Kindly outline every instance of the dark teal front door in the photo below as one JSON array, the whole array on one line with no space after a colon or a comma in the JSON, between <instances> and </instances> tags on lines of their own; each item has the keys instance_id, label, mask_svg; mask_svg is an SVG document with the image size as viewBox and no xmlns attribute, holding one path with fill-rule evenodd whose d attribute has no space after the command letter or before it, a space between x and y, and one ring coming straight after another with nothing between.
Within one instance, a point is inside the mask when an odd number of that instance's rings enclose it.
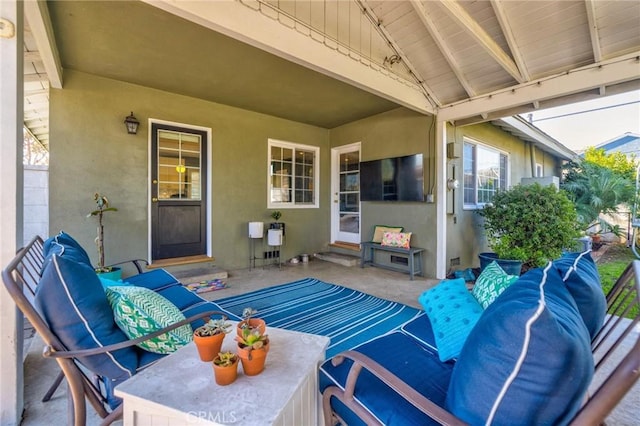
<instances>
[{"instance_id":1,"label":"dark teal front door","mask_svg":"<svg viewBox=\"0 0 640 426\"><path fill-rule=\"evenodd\" d=\"M151 195L152 199L151 218L152 260L201 255L207 254L207 225L206 221L207 193L207 132L198 130L154 123L152 127Z\"/></svg>"}]
</instances>

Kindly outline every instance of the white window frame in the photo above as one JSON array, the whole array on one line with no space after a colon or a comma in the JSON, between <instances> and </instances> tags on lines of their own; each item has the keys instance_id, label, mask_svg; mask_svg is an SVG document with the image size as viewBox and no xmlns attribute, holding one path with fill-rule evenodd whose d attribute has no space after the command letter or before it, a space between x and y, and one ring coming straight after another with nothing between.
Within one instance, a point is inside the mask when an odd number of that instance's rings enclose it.
<instances>
[{"instance_id":1,"label":"white window frame","mask_svg":"<svg viewBox=\"0 0 640 426\"><path fill-rule=\"evenodd\" d=\"M473 210L481 208L488 203L478 202L478 166L477 155L478 149L493 152L505 158L505 170L506 176L504 180L505 184L505 188L501 187L497 189L505 189L509 187L510 183L510 157L507 152L498 149L492 146L491 146L466 137L463 140L463 147L462 188L463 208L466 210ZM473 164L473 168L475 199L475 203L468 203L465 199L465 177L466 145L473 145L475 148L475 156ZM498 182L503 181L501 177Z\"/></svg>"},{"instance_id":2,"label":"white window frame","mask_svg":"<svg viewBox=\"0 0 640 426\"><path fill-rule=\"evenodd\" d=\"M320 189L319 185L320 181L319 177L320 165L320 148L316 146L294 143L270 138L268 142L267 167L267 208L272 209L292 209L319 208L319 195ZM279 147L293 150L294 154L294 161L291 174L293 187L291 200L287 202L278 202L272 200L272 177L273 173L272 166L272 147ZM297 151L313 152L314 157L313 172L313 201L309 203L300 203L295 201L296 180L295 169L295 160Z\"/></svg>"}]
</instances>

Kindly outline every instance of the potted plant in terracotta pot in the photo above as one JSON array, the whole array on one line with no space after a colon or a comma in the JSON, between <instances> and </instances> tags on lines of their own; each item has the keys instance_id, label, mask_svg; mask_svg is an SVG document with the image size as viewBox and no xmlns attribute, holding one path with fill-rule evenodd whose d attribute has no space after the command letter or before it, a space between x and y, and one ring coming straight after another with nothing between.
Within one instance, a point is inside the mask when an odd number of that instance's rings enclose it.
<instances>
[{"instance_id":1,"label":"potted plant in terracotta pot","mask_svg":"<svg viewBox=\"0 0 640 426\"><path fill-rule=\"evenodd\" d=\"M193 336L193 340L196 345L201 360L205 362L211 362L220 352L225 335L231 328L231 324L227 322L226 317L216 320L209 319L205 324L195 329Z\"/></svg>"},{"instance_id":2,"label":"potted plant in terracotta pot","mask_svg":"<svg viewBox=\"0 0 640 426\"><path fill-rule=\"evenodd\" d=\"M269 348L269 340L267 335L260 333L259 329L245 327L242 331L242 335L235 338L238 343L238 355L241 361L245 375L250 376L260 374L264 369L267 355Z\"/></svg>"},{"instance_id":3,"label":"potted plant in terracotta pot","mask_svg":"<svg viewBox=\"0 0 640 426\"><path fill-rule=\"evenodd\" d=\"M243 309L242 317L243 319L237 325L237 336L242 337L244 328L254 329L258 329L261 334L265 334L266 330L266 324L264 320L259 318L252 317L257 314L256 310L250 307L248 307Z\"/></svg>"},{"instance_id":4,"label":"potted plant in terracotta pot","mask_svg":"<svg viewBox=\"0 0 640 426\"><path fill-rule=\"evenodd\" d=\"M237 377L237 368L239 359L238 356L229 351L218 353L218 355L213 359L213 366L216 384L223 386L228 385L234 382Z\"/></svg>"}]
</instances>

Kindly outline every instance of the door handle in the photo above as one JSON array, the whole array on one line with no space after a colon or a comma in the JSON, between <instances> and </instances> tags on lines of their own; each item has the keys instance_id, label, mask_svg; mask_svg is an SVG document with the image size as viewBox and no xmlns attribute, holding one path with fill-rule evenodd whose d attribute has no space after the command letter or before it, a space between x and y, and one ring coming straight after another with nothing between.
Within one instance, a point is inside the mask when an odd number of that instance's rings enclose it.
<instances>
[{"instance_id":1,"label":"door handle","mask_svg":"<svg viewBox=\"0 0 640 426\"><path fill-rule=\"evenodd\" d=\"M150 200L155 203L156 202L158 202L158 198L154 197Z\"/></svg>"}]
</instances>

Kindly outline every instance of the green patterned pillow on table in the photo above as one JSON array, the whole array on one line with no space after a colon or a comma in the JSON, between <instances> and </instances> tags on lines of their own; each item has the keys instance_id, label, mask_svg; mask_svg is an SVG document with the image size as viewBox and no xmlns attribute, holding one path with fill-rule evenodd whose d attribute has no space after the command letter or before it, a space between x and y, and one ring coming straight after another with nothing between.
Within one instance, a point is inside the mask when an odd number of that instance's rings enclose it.
<instances>
[{"instance_id":1,"label":"green patterned pillow on table","mask_svg":"<svg viewBox=\"0 0 640 426\"><path fill-rule=\"evenodd\" d=\"M493 261L485 268L477 279L473 288L472 293L485 310L502 292L519 278L517 275L509 275L499 266L497 262Z\"/></svg>"},{"instance_id":2,"label":"green patterned pillow on table","mask_svg":"<svg viewBox=\"0 0 640 426\"><path fill-rule=\"evenodd\" d=\"M130 339L141 337L185 319L185 317L179 309L167 299L159 294L146 288L134 286L112 286L105 290L109 302L114 312L115 322ZM136 346L148 351L161 354L172 353L192 340L192 328L187 324L159 336L145 341Z\"/></svg>"}]
</instances>

